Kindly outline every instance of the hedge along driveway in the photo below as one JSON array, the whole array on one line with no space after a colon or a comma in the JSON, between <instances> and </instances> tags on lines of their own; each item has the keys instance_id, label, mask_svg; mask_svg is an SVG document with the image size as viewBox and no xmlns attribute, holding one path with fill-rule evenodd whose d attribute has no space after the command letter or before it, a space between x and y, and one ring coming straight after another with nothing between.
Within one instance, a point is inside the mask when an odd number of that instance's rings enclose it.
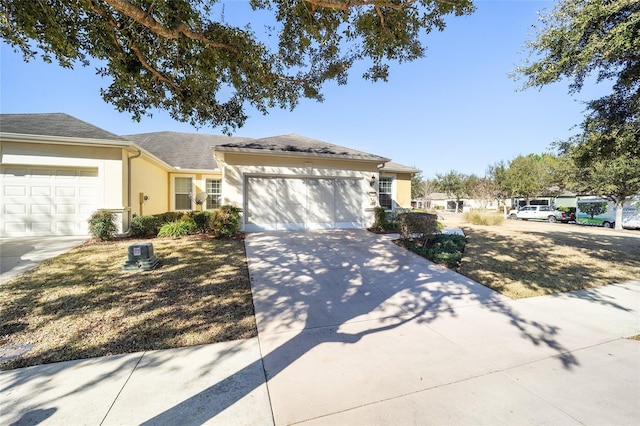
<instances>
[{"instance_id":1,"label":"hedge along driveway","mask_svg":"<svg viewBox=\"0 0 640 426\"><path fill-rule=\"evenodd\" d=\"M178 239L151 239L156 254L162 263L160 269L144 272L123 272L121 268L127 257L127 246L140 241L132 240L99 243L91 242L44 263L32 271L4 284L0 296L0 348L30 349L22 356L2 365L4 369L75 359L219 342L256 336L253 306L243 241L239 239L221 240L199 235Z\"/></svg>"}]
</instances>

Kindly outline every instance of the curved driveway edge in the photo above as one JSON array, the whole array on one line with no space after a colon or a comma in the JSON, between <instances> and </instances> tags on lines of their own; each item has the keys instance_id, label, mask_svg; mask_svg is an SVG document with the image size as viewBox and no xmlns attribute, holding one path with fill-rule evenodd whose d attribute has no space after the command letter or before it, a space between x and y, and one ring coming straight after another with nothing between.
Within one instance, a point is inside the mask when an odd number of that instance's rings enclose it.
<instances>
[{"instance_id":1,"label":"curved driveway edge","mask_svg":"<svg viewBox=\"0 0 640 426\"><path fill-rule=\"evenodd\" d=\"M275 424L499 424L632 424L640 421L640 342L622 339L640 332L640 281L580 292L515 301L394 245L388 237L357 231L275 232L248 234L246 244L261 349Z\"/></svg>"},{"instance_id":2,"label":"curved driveway edge","mask_svg":"<svg viewBox=\"0 0 640 426\"><path fill-rule=\"evenodd\" d=\"M34 268L43 261L52 258L80 245L90 237L84 236L52 236L50 237L6 237L0 238L0 284L5 282Z\"/></svg>"}]
</instances>

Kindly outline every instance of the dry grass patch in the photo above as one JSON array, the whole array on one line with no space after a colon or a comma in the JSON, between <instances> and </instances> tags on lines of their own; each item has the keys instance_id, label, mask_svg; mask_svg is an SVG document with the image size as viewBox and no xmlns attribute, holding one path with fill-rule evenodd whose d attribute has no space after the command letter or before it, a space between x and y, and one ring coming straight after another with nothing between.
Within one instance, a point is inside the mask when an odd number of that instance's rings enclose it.
<instances>
[{"instance_id":1,"label":"dry grass patch","mask_svg":"<svg viewBox=\"0 0 640 426\"><path fill-rule=\"evenodd\" d=\"M598 228L589 228L571 225L514 221L507 221L502 226L490 227L462 225L468 240L459 273L498 291L511 298L522 298L594 287L637 279L640 275L640 233L633 231L621 232Z\"/></svg>"},{"instance_id":2,"label":"dry grass patch","mask_svg":"<svg viewBox=\"0 0 640 426\"><path fill-rule=\"evenodd\" d=\"M136 240L100 243L92 242L44 263L34 270L3 285L0 297L0 347L32 347L27 353L2 365L6 369L67 360L218 342L257 336L249 278L243 240L216 240L202 235L179 239L153 239L154 251L162 263L160 269L144 272L122 272L121 268L127 256L127 247Z\"/></svg>"}]
</instances>

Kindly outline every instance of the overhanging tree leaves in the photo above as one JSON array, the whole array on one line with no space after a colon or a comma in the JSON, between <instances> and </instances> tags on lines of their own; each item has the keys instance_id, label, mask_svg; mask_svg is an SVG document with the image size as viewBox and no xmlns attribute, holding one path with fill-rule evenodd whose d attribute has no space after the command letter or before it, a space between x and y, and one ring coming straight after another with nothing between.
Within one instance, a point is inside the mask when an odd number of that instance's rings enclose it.
<instances>
[{"instance_id":1,"label":"overhanging tree leaves","mask_svg":"<svg viewBox=\"0 0 640 426\"><path fill-rule=\"evenodd\" d=\"M527 79L525 87L541 87L567 77L571 82L570 93L580 92L588 76L595 75L598 82L613 82L611 94L587 103L587 113L581 125L582 131L580 142L584 147L575 158L578 166L583 167L604 158L615 158L621 155L640 157L640 0L561 0L551 14L541 16L542 26L535 39L528 44L533 59L515 72Z\"/></svg>"},{"instance_id":2,"label":"overhanging tree leaves","mask_svg":"<svg viewBox=\"0 0 640 426\"><path fill-rule=\"evenodd\" d=\"M264 114L272 107L294 108L301 98L322 99L321 88L326 81L333 80L345 85L349 68L357 61L369 60L371 66L363 77L375 80L386 80L390 61L410 61L423 56L426 50L420 39L422 34L445 29L444 16L470 14L473 10L472 0L250 0L254 11L269 11L275 17L269 30L277 35L278 44L273 46L263 42L264 37L250 28L251 16L247 16L247 27L226 23L220 0L59 0L55 1L5 0L0 3L0 33L4 41L23 53L26 61L40 54L47 61L55 60L63 67L71 68L78 64L85 66L93 59L100 61L99 74L111 78L113 82L100 93L104 100L129 113L137 120L155 108L167 110L174 119L197 125L221 126L227 131L241 127L247 118L245 110L249 104Z\"/></svg>"}]
</instances>

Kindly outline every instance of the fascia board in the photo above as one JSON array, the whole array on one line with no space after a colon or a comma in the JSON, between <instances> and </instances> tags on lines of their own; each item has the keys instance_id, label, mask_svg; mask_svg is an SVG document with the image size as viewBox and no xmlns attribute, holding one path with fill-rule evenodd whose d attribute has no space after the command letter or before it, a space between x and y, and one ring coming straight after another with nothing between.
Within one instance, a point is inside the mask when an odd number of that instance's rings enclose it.
<instances>
[{"instance_id":1,"label":"fascia board","mask_svg":"<svg viewBox=\"0 0 640 426\"><path fill-rule=\"evenodd\" d=\"M350 161L360 161L376 163L387 162L392 160L382 157L368 158L363 156L351 155L344 155L328 154L304 152L297 151L293 152L274 150L267 150L227 147L215 147L214 150L217 153L223 153L227 152L231 153L257 155L279 157L290 157L313 158L317 158L338 159Z\"/></svg>"}]
</instances>

